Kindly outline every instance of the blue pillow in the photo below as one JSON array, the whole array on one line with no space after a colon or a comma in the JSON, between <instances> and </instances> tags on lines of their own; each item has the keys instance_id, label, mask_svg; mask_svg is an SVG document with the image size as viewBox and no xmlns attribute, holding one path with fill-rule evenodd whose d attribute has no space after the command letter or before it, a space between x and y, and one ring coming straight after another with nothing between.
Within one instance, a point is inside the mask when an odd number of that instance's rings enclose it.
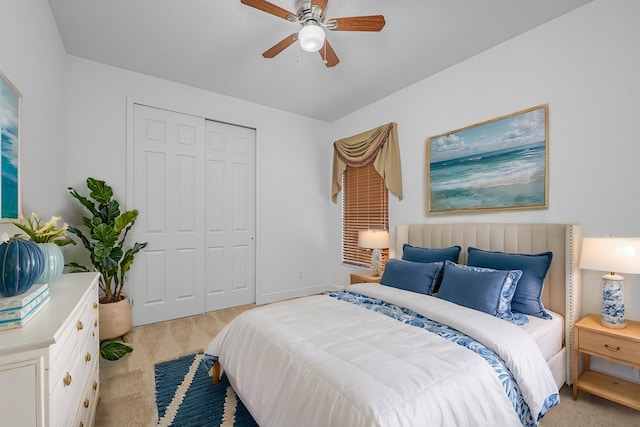
<instances>
[{"instance_id":1,"label":"blue pillow","mask_svg":"<svg viewBox=\"0 0 640 427\"><path fill-rule=\"evenodd\" d=\"M387 263L381 279L380 284L414 292L431 295L434 286L439 273L443 266L443 262L426 263L422 263L393 259L389 259Z\"/></svg>"},{"instance_id":2,"label":"blue pillow","mask_svg":"<svg viewBox=\"0 0 640 427\"><path fill-rule=\"evenodd\" d=\"M444 248L425 248L411 245L405 243L403 246L403 252L402 259L409 261L427 263L444 261L449 260L456 263L458 262L461 250L461 246L455 246Z\"/></svg>"},{"instance_id":3,"label":"blue pillow","mask_svg":"<svg viewBox=\"0 0 640 427\"><path fill-rule=\"evenodd\" d=\"M504 270L518 269L524 273L518 283L511 305L511 310L547 319L551 317L544 308L541 298L545 278L552 261L553 252L547 252L536 254L515 254L500 252L492 252L468 247L468 265Z\"/></svg>"},{"instance_id":4,"label":"blue pillow","mask_svg":"<svg viewBox=\"0 0 640 427\"><path fill-rule=\"evenodd\" d=\"M438 297L457 304L484 312L506 320L511 320L513 316L510 308L510 303L515 291L518 281L523 273L518 270L496 270L484 268L464 266L445 261L443 278L439 292Z\"/></svg>"},{"instance_id":5,"label":"blue pillow","mask_svg":"<svg viewBox=\"0 0 640 427\"><path fill-rule=\"evenodd\" d=\"M457 263L459 259L461 248L460 246L453 246L445 248L426 248L415 246L405 243L403 246L403 252L402 259L409 261L426 263L437 262L444 262L448 260ZM439 275L433 288L432 293L437 293L441 283L443 270L441 270Z\"/></svg>"}]
</instances>

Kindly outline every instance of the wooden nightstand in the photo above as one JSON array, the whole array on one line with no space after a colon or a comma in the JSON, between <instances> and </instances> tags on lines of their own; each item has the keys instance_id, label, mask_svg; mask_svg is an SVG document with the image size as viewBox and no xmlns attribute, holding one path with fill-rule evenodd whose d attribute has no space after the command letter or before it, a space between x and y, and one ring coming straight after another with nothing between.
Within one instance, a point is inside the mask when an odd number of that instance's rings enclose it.
<instances>
[{"instance_id":1,"label":"wooden nightstand","mask_svg":"<svg viewBox=\"0 0 640 427\"><path fill-rule=\"evenodd\" d=\"M574 325L574 374L573 391L574 399L577 399L578 390L582 390L640 411L640 385L629 381L590 370L590 359L591 355L614 362L634 367L640 369L640 322L626 321L628 327L621 329L614 329L603 326L600 322L600 314L588 314ZM584 353L585 371L579 376L578 367L579 353Z\"/></svg>"},{"instance_id":2,"label":"wooden nightstand","mask_svg":"<svg viewBox=\"0 0 640 427\"><path fill-rule=\"evenodd\" d=\"M379 283L381 279L381 276L376 276L369 274L363 274L351 273L350 278L350 284L363 283Z\"/></svg>"}]
</instances>

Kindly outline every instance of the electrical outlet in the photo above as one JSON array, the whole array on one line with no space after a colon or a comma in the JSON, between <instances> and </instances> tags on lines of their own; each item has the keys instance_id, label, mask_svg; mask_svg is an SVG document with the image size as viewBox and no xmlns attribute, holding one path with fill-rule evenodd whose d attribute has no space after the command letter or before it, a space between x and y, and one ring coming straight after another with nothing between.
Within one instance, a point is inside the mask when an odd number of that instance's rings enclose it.
<instances>
[{"instance_id":1,"label":"electrical outlet","mask_svg":"<svg viewBox=\"0 0 640 427\"><path fill-rule=\"evenodd\" d=\"M640 379L640 368L632 368L632 376L636 379Z\"/></svg>"}]
</instances>

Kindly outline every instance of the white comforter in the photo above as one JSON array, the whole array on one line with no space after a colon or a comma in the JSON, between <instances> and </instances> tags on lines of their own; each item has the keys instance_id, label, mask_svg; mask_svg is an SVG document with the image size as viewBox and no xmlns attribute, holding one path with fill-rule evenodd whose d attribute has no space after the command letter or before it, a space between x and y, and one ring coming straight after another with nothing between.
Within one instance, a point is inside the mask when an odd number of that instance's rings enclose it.
<instances>
[{"instance_id":1,"label":"white comforter","mask_svg":"<svg viewBox=\"0 0 640 427\"><path fill-rule=\"evenodd\" d=\"M312 296L253 309L237 317L218 334L204 352L217 356L233 387L261 427L314 426L501 426L520 425L520 421L493 370L485 360L476 353L417 327L404 324L392 318L328 296ZM514 375L535 419L547 397L558 391L545 361L533 340L517 326L491 316L434 298L375 284L351 285L348 290L404 306L473 337L500 355Z\"/></svg>"}]
</instances>

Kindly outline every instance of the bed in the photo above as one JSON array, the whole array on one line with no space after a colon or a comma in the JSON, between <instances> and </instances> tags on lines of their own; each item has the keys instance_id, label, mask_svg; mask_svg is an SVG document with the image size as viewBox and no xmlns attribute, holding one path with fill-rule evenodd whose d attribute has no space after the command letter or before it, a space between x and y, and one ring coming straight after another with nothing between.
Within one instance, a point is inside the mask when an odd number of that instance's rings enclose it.
<instances>
[{"instance_id":1,"label":"bed","mask_svg":"<svg viewBox=\"0 0 640 427\"><path fill-rule=\"evenodd\" d=\"M416 224L398 226L390 232L390 260L382 280L388 282L398 267L413 263L404 260L414 248L438 249L460 246L457 263L446 261L441 269L431 269L434 284L440 271L445 271L438 297L378 284L357 284L323 294L272 304L247 311L228 324L205 349L205 354L224 370L233 388L260 426L303 426L508 425L538 425L544 414L558 402L558 390L564 383L571 384L571 330L579 314L581 287L580 271L577 267L581 230L579 226L560 224ZM452 277L479 277L502 275L500 280L517 282L523 274L520 270L503 271L478 266L479 257L488 254L539 254L545 252L554 253L545 276L541 301L550 319L527 315L506 318L454 303L446 299ZM504 307L503 295L506 285L501 290L499 307ZM469 252L474 266L466 267ZM213 369L214 383L220 371Z\"/></svg>"}]
</instances>

